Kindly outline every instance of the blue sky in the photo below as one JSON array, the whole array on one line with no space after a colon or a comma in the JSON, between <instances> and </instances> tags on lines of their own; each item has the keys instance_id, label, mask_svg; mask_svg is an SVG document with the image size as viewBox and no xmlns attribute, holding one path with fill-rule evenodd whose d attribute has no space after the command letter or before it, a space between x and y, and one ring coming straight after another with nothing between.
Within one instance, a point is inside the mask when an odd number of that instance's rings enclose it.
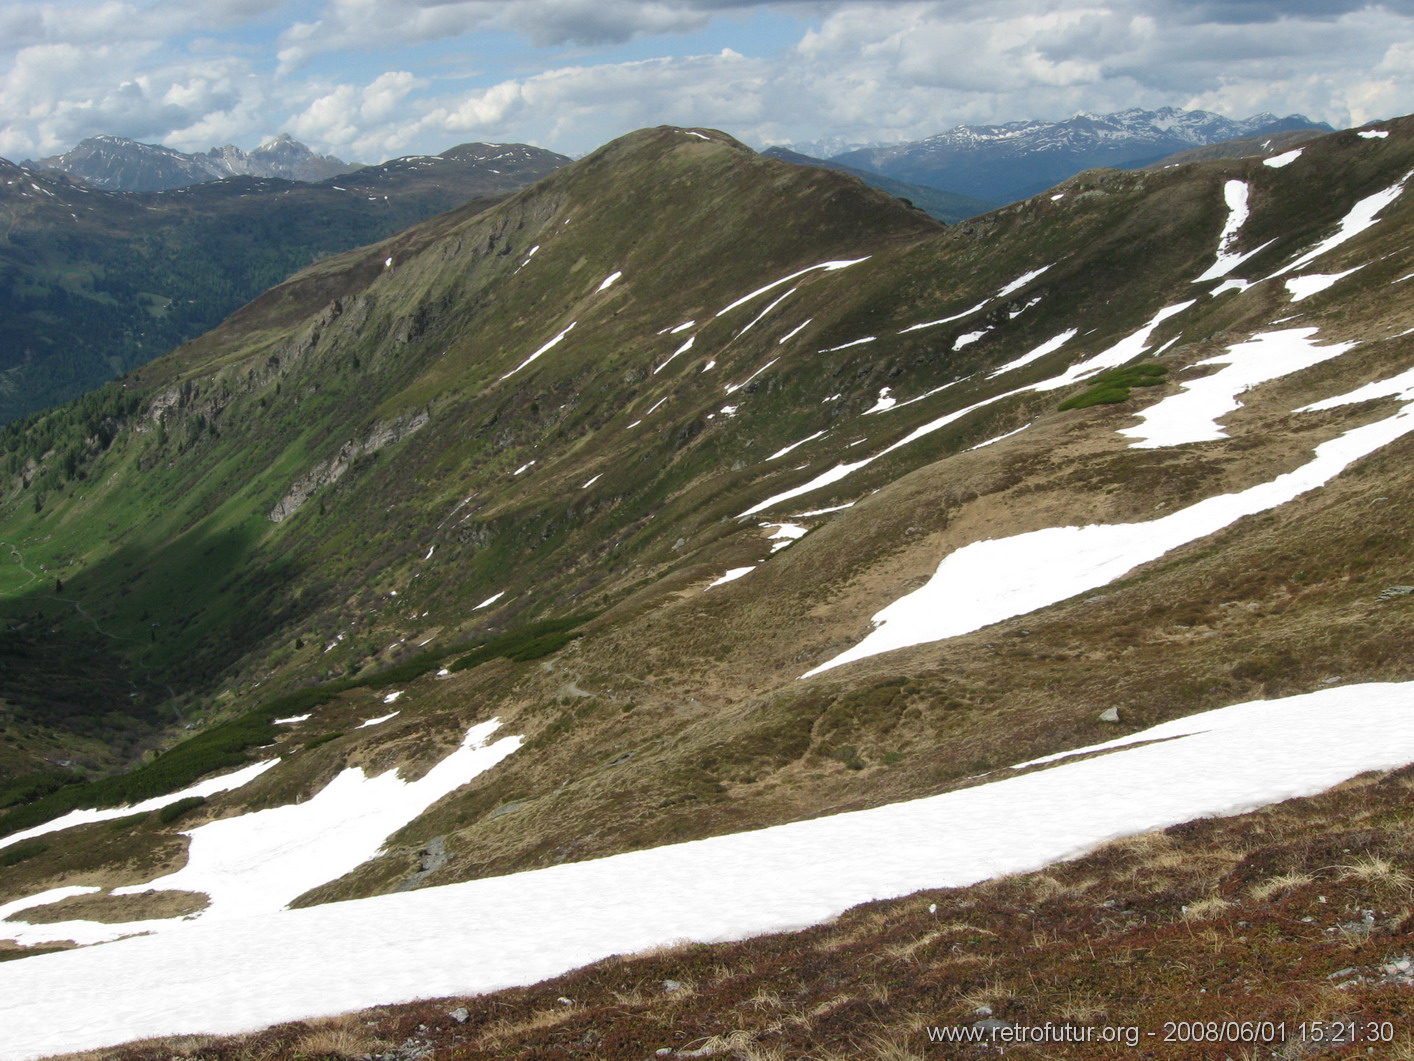
<instances>
[{"instance_id":1,"label":"blue sky","mask_svg":"<svg viewBox=\"0 0 1414 1061\"><path fill-rule=\"evenodd\" d=\"M664 123L715 126L754 145L836 138L853 143L919 138L957 125L1170 105L1213 110L1234 117L1298 112L1340 126L1414 111L1414 0L1369 5L1353 0L662 0L204 0L201 5L141 0L6 0L0 11L0 155L16 159L63 151L84 137L106 132L195 151L230 142L247 149L281 132L350 161L374 162L400 154L436 152L466 141L521 141L579 155L633 128Z\"/></svg>"}]
</instances>

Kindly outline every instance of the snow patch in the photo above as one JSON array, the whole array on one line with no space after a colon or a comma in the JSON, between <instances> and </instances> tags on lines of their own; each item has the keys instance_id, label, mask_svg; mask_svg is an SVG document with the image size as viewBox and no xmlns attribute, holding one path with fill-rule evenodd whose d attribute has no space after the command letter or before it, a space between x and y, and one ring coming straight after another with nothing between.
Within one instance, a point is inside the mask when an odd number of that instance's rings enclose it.
<instances>
[{"instance_id":1,"label":"snow patch","mask_svg":"<svg viewBox=\"0 0 1414 1061\"><path fill-rule=\"evenodd\" d=\"M827 433L824 429L805 438L790 444L772 454L764 460L768 461L773 460L783 456L791 452L798 447L823 436Z\"/></svg>"},{"instance_id":2,"label":"snow patch","mask_svg":"<svg viewBox=\"0 0 1414 1061\"><path fill-rule=\"evenodd\" d=\"M1237 493L1210 497L1160 519L1143 523L1055 527L999 539L977 541L946 556L928 583L874 614L875 629L857 644L801 676L805 677L884 652L958 636L1013 616L1026 613L1105 584L1185 543L1207 536L1246 516L1274 508L1326 483L1354 461L1414 431L1414 418L1408 405L1391 417L1350 431L1316 447L1314 459L1295 470Z\"/></svg>"},{"instance_id":3,"label":"snow patch","mask_svg":"<svg viewBox=\"0 0 1414 1061\"><path fill-rule=\"evenodd\" d=\"M988 379L993 378L1031 363L1057 350L1068 342L1078 334L1078 329L1072 328L1041 344L1026 354L1022 356L1004 364L990 373Z\"/></svg>"},{"instance_id":4,"label":"snow patch","mask_svg":"<svg viewBox=\"0 0 1414 1061\"><path fill-rule=\"evenodd\" d=\"M847 509L853 506L857 502L850 502L839 505L800 513L794 518L803 518L833 513Z\"/></svg>"},{"instance_id":5,"label":"snow patch","mask_svg":"<svg viewBox=\"0 0 1414 1061\"><path fill-rule=\"evenodd\" d=\"M1026 273L1002 287L993 298L999 299L1004 298L1018 290L1050 269L1053 263Z\"/></svg>"},{"instance_id":6,"label":"snow patch","mask_svg":"<svg viewBox=\"0 0 1414 1061\"><path fill-rule=\"evenodd\" d=\"M1133 448L1154 448L1226 438L1226 432L1217 426L1217 420L1242 406L1237 396L1252 387L1340 356L1358 344L1349 341L1318 347L1314 341L1318 328L1306 327L1263 333L1189 367L1223 364L1221 371L1183 383L1183 391L1165 398L1136 414L1142 424L1121 429L1118 434L1139 440Z\"/></svg>"},{"instance_id":7,"label":"snow patch","mask_svg":"<svg viewBox=\"0 0 1414 1061\"><path fill-rule=\"evenodd\" d=\"M1379 214L1400 197L1408 180L1414 175L1412 171L1395 184L1358 201L1340 222L1336 232L1290 263L1270 275L1269 279L1299 270L1310 262L1350 240L1377 223Z\"/></svg>"},{"instance_id":8,"label":"snow patch","mask_svg":"<svg viewBox=\"0 0 1414 1061\"><path fill-rule=\"evenodd\" d=\"M493 604L505 595L505 591L501 591L493 595L475 606L472 610L480 610Z\"/></svg>"},{"instance_id":9,"label":"snow patch","mask_svg":"<svg viewBox=\"0 0 1414 1061\"><path fill-rule=\"evenodd\" d=\"M891 387L884 387L880 389L878 397L875 404L860 415L867 415L878 412L885 411L892 408L898 404L897 399L891 397Z\"/></svg>"},{"instance_id":10,"label":"snow patch","mask_svg":"<svg viewBox=\"0 0 1414 1061\"><path fill-rule=\"evenodd\" d=\"M748 566L730 569L724 574L706 586L704 591L740 578L749 573L755 569L755 565Z\"/></svg>"},{"instance_id":11,"label":"snow patch","mask_svg":"<svg viewBox=\"0 0 1414 1061\"><path fill-rule=\"evenodd\" d=\"M661 364L654 368L653 373L657 374L662 371L665 367L681 354L689 350L693 347L695 340L695 336L689 336L686 341L665 360Z\"/></svg>"},{"instance_id":12,"label":"snow patch","mask_svg":"<svg viewBox=\"0 0 1414 1061\"><path fill-rule=\"evenodd\" d=\"M603 280L597 289L596 293L606 290L613 285L616 281L620 279L622 275L622 271L615 271Z\"/></svg>"},{"instance_id":13,"label":"snow patch","mask_svg":"<svg viewBox=\"0 0 1414 1061\"><path fill-rule=\"evenodd\" d=\"M390 720L400 714L400 711L395 711L390 714L370 719L359 724L356 728L366 728L377 725Z\"/></svg>"},{"instance_id":14,"label":"snow patch","mask_svg":"<svg viewBox=\"0 0 1414 1061\"><path fill-rule=\"evenodd\" d=\"M1305 148L1298 148L1263 160L1263 164L1269 167L1278 169L1286 166L1295 161L1303 152Z\"/></svg>"},{"instance_id":15,"label":"snow patch","mask_svg":"<svg viewBox=\"0 0 1414 1061\"><path fill-rule=\"evenodd\" d=\"M801 331L812 322L813 318L809 318L777 341L780 346L796 336Z\"/></svg>"},{"instance_id":16,"label":"snow patch","mask_svg":"<svg viewBox=\"0 0 1414 1061\"><path fill-rule=\"evenodd\" d=\"M986 440L968 448L969 452L983 448L1018 434L1032 426L1032 423L1028 423L1014 430Z\"/></svg>"},{"instance_id":17,"label":"snow patch","mask_svg":"<svg viewBox=\"0 0 1414 1061\"><path fill-rule=\"evenodd\" d=\"M1287 278L1285 285L1293 302L1301 301L1327 289L1342 279L1363 268L1363 264L1340 273L1332 274L1309 274L1304 276Z\"/></svg>"}]
</instances>

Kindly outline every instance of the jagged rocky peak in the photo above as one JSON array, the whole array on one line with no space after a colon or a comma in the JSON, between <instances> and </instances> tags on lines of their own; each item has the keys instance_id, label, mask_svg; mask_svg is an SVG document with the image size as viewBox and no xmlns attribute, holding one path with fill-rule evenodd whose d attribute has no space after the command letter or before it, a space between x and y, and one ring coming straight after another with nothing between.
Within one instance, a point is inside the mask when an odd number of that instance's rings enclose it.
<instances>
[{"instance_id":1,"label":"jagged rocky peak","mask_svg":"<svg viewBox=\"0 0 1414 1061\"><path fill-rule=\"evenodd\" d=\"M273 177L309 182L317 181L358 168L332 156L319 155L285 133L248 153L231 144L190 155L162 145L148 144L108 134L88 138L66 153L23 163L27 168L63 171L99 188L117 191L161 191L238 175Z\"/></svg>"}]
</instances>

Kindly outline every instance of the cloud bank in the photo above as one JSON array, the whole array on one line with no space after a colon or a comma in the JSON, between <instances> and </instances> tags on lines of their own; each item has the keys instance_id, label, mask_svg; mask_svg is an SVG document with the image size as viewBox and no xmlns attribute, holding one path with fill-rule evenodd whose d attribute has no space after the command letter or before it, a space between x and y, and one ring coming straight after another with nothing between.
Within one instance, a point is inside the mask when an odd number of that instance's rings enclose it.
<instances>
[{"instance_id":1,"label":"cloud bank","mask_svg":"<svg viewBox=\"0 0 1414 1061\"><path fill-rule=\"evenodd\" d=\"M1346 125L1414 110L1414 0L1375 4L1346 0L826 0L295 0L214 0L197 8L122 0L16 0L0 11L0 154L13 158L62 151L87 135L111 133L192 150L230 141L247 146L285 130L323 151L370 162L398 153L436 151L466 140L523 141L580 153L635 127L665 123L715 126L756 144L834 137L862 141L918 138L957 125L1167 105L1208 109L1238 117L1268 109Z\"/></svg>"}]
</instances>

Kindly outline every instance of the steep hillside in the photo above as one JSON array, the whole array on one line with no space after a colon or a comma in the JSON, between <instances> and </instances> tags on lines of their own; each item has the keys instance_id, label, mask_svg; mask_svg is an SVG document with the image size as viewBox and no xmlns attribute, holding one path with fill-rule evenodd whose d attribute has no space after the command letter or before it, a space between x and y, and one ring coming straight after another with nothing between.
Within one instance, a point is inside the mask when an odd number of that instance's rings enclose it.
<instances>
[{"instance_id":1,"label":"steep hillside","mask_svg":"<svg viewBox=\"0 0 1414 1061\"><path fill-rule=\"evenodd\" d=\"M239 177L148 195L99 191L59 175L35 173L0 160L0 424L77 396L207 330L256 294L320 257L380 239L415 222L478 197L486 207L494 198L518 190L568 161L565 157L525 146L467 144L436 156L411 156L310 185L269 178Z\"/></svg>"},{"instance_id":2,"label":"steep hillside","mask_svg":"<svg viewBox=\"0 0 1414 1061\"><path fill-rule=\"evenodd\" d=\"M119 963L180 978L192 953L222 953L221 1012L163 1004L120 1030L128 1035L260 1026L309 1001L282 981L242 995L241 969L270 967L268 939L356 940L383 981L339 976L353 994L322 994L328 1008L528 982L624 950L815 923L856 902L1033 867L1115 836L1318 791L1357 773L1411 762L1409 468L1414 120L1402 119L1273 155L1142 172L1090 171L1034 199L948 229L844 175L765 160L717 131L662 128L626 136L486 211L458 210L301 272L186 346L94 396L8 432L0 525L5 651L16 661L4 708L12 809L0 819L0 901L16 928L4 986L115 979ZM88 785L33 769L76 745L89 768L156 739L167 749L128 774ZM724 900L768 851L789 885L745 906ZM640 890L655 881L682 908L728 920L664 920ZM156 936L63 955L32 953L148 929ZM451 922L467 967L426 961L422 946L446 948ZM60 695L46 679L81 654L91 669ZM113 1039L52 1037L40 1026L29 1043L86 1045ZM123 713L102 684L132 683ZM435 928L413 946L397 925Z\"/></svg>"}]
</instances>

